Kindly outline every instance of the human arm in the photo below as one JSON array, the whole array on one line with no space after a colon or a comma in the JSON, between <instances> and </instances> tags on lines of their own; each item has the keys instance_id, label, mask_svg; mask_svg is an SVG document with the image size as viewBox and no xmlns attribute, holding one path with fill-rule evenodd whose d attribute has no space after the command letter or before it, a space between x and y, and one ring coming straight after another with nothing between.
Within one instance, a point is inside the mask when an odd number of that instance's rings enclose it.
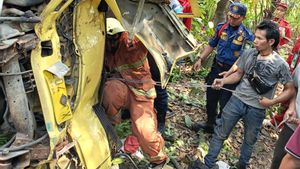
<instances>
[{"instance_id":1,"label":"human arm","mask_svg":"<svg viewBox=\"0 0 300 169\"><path fill-rule=\"evenodd\" d=\"M193 65L193 69L195 70L199 70L200 66L201 67L203 60L204 62L212 51L213 51L214 47L213 47L209 45L207 45L204 49L204 50L199 57L199 58L195 64Z\"/></svg>"},{"instance_id":2,"label":"human arm","mask_svg":"<svg viewBox=\"0 0 300 169\"><path fill-rule=\"evenodd\" d=\"M219 73L219 76L223 76L223 78L227 77L236 71L237 71L238 68L237 63L239 61L239 57L237 61L236 59L236 61L228 71L226 71Z\"/></svg>"},{"instance_id":3,"label":"human arm","mask_svg":"<svg viewBox=\"0 0 300 169\"><path fill-rule=\"evenodd\" d=\"M287 119L288 117L288 121L286 122L297 124L299 124L300 120L299 122L299 119L297 119L296 114L296 96L295 94L292 98L292 99L289 100L289 105L288 110L287 108L285 115Z\"/></svg>"},{"instance_id":4,"label":"human arm","mask_svg":"<svg viewBox=\"0 0 300 169\"><path fill-rule=\"evenodd\" d=\"M284 87L283 92L279 94L276 98L271 99L265 98L267 97L262 97L259 101L259 102L262 106L267 107L271 106L275 104L284 102L290 99L294 96L295 92L295 88L293 83L294 82L290 81L288 82L284 85Z\"/></svg>"},{"instance_id":5,"label":"human arm","mask_svg":"<svg viewBox=\"0 0 300 169\"><path fill-rule=\"evenodd\" d=\"M207 47L206 45L203 51L199 57L199 58L195 64L193 65L193 69L197 71L201 66L203 61L205 61L209 55L214 49L214 48L218 46L220 38L219 34L221 29L222 29L222 27L226 28L226 24L225 23L221 23L215 28L215 32L214 35L209 41Z\"/></svg>"},{"instance_id":6,"label":"human arm","mask_svg":"<svg viewBox=\"0 0 300 169\"><path fill-rule=\"evenodd\" d=\"M298 92L300 80L299 78L300 72L300 67L298 66L295 70L293 76L293 82L295 87L296 87L295 89L296 93L294 94L292 98L289 102L289 106L287 112L286 111L286 115L288 118L288 122L291 123L298 124L300 123L300 119L296 119L298 118L300 118L296 116L296 100L298 96L299 93Z\"/></svg>"},{"instance_id":7,"label":"human arm","mask_svg":"<svg viewBox=\"0 0 300 169\"><path fill-rule=\"evenodd\" d=\"M236 71L232 74L227 77L220 79L215 79L212 85L212 88L219 90L226 84L234 84L240 81L244 74L244 71L242 69L238 68L237 67L237 71Z\"/></svg>"}]
</instances>

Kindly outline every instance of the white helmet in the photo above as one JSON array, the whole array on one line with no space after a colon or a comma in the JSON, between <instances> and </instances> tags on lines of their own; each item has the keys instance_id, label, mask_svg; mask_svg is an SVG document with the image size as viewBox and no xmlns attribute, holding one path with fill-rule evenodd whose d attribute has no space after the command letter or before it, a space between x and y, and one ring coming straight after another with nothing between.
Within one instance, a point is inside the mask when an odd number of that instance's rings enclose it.
<instances>
[{"instance_id":1,"label":"white helmet","mask_svg":"<svg viewBox=\"0 0 300 169\"><path fill-rule=\"evenodd\" d=\"M121 32L124 32L125 30L121 24L117 19L113 18L108 18L106 19L107 27L107 34L110 35L114 35Z\"/></svg>"}]
</instances>

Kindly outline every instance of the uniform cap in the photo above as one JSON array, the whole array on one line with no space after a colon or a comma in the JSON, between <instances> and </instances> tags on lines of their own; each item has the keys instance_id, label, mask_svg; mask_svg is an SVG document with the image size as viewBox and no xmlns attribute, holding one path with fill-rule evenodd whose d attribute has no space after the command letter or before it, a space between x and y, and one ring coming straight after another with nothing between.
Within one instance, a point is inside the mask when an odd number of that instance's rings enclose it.
<instances>
[{"instance_id":1,"label":"uniform cap","mask_svg":"<svg viewBox=\"0 0 300 169\"><path fill-rule=\"evenodd\" d=\"M235 2L235 3L230 4L229 9L229 13L231 14L236 18L240 17L241 16L245 16L247 11L247 7L241 3L239 3Z\"/></svg>"}]
</instances>

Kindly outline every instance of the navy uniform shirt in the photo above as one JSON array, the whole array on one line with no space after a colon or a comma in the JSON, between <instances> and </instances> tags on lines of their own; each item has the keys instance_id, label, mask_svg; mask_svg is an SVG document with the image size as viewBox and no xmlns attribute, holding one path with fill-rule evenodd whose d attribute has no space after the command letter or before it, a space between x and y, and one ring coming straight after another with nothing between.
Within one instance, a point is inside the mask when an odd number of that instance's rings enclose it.
<instances>
[{"instance_id":1,"label":"navy uniform shirt","mask_svg":"<svg viewBox=\"0 0 300 169\"><path fill-rule=\"evenodd\" d=\"M235 28L231 26L227 23L220 23L216 28L214 37L210 39L209 44L212 47L217 47L217 53L216 57L217 61L223 64L225 64L232 65L242 53L242 51L246 44L250 44L254 41L254 36L250 30L249 30L242 24L238 27ZM223 28L221 27L225 24Z\"/></svg>"}]
</instances>

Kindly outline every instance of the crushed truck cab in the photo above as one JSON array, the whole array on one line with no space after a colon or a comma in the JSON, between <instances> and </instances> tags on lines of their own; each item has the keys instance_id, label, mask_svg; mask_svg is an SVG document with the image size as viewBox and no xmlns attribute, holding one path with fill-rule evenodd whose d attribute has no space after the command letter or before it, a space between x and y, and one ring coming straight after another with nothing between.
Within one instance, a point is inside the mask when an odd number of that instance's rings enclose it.
<instances>
[{"instance_id":1,"label":"crushed truck cab","mask_svg":"<svg viewBox=\"0 0 300 169\"><path fill-rule=\"evenodd\" d=\"M119 0L52 0L48 2L41 0L26 0L18 2L7 0L4 4L0 21L0 39L1 67L0 116L1 132L9 133L11 139L0 148L0 165L7 168L42 167L57 168L110 168L113 159L118 153L121 147L121 143L116 134L113 127L107 118L100 99L103 92L104 76L103 72L106 32L106 17L115 16L131 34L139 38L152 55L160 71L162 86L166 86L172 70L178 60L196 52L197 48L195 40L184 26L180 20L167 4L150 1L145 1L141 8L141 1ZM24 28L29 22L31 26L29 30ZM32 12L21 11L26 9ZM16 29L15 25L19 25Z\"/></svg>"}]
</instances>

